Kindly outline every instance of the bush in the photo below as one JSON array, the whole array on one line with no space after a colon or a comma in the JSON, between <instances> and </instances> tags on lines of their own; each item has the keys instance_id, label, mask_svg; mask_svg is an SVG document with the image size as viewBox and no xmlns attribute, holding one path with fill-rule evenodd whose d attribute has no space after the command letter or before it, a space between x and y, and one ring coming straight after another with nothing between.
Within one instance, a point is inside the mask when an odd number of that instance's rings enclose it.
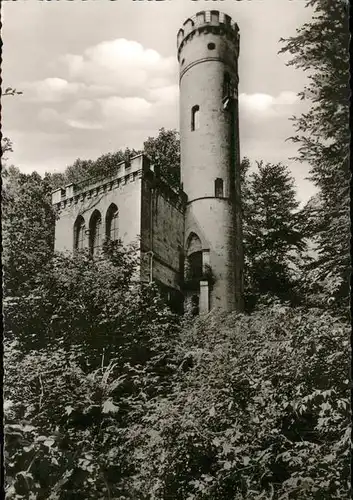
<instances>
[{"instance_id":1,"label":"bush","mask_svg":"<svg viewBox=\"0 0 353 500\"><path fill-rule=\"evenodd\" d=\"M136 281L136 271L138 264L134 247L126 248L116 244L114 249L108 246L100 258L92 259L86 252L73 255L58 254L36 275L36 284L26 296L7 297L5 301L5 324L8 337L20 341L24 352L60 342L63 347L80 346L81 358L89 366L95 368L100 365L103 352L106 364L113 357L119 356L125 362L132 359L136 363L149 356L148 349L153 346L148 338L152 335L153 329L162 323L165 328L165 335L170 334L170 330L178 321L177 317L171 313L160 297L158 289L153 283L144 284Z\"/></svg>"},{"instance_id":2,"label":"bush","mask_svg":"<svg viewBox=\"0 0 353 500\"><path fill-rule=\"evenodd\" d=\"M6 412L5 428L6 434L7 498L57 499L124 498L124 478L129 472L129 465L125 459L124 448L126 428L140 416L144 401L168 390L167 378L171 369L167 355L178 327L178 318L170 312L163 302L155 285L136 283L136 261L133 253L119 247L107 249L102 257L94 260L84 253L71 256L57 255L50 264L38 274L36 286L27 297L8 297L5 306L7 333L5 340L6 389L4 394Z\"/></svg>"},{"instance_id":3,"label":"bush","mask_svg":"<svg viewBox=\"0 0 353 500\"><path fill-rule=\"evenodd\" d=\"M107 245L101 258L93 259L83 253L72 256L57 255L36 277L36 285L26 297L7 297L5 305L6 332L5 343L6 481L8 498L41 500L94 499L146 500L305 499L344 499L349 497L349 325L318 309L293 308L269 302L250 315L213 312L203 317L180 320L166 308L155 285L137 283L134 250L127 251L118 245Z\"/></svg>"},{"instance_id":4,"label":"bush","mask_svg":"<svg viewBox=\"0 0 353 500\"><path fill-rule=\"evenodd\" d=\"M167 396L147 401L144 418L130 430L130 453L137 472L130 480L131 498L160 499L290 499L349 499L349 383L348 364L349 327L321 311L274 307L261 310L251 316L240 315L211 314L185 329L179 347L179 370L174 376L173 389Z\"/></svg>"}]
</instances>

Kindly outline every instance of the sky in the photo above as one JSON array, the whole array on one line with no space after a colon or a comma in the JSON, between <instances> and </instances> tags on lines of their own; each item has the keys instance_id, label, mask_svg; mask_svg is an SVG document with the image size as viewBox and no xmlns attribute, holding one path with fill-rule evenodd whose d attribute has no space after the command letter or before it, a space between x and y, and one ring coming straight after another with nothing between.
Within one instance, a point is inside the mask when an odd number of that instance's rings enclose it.
<instances>
[{"instance_id":1,"label":"sky","mask_svg":"<svg viewBox=\"0 0 353 500\"><path fill-rule=\"evenodd\" d=\"M315 188L307 178L309 166L289 159L296 154L296 146L286 139L295 132L289 118L305 110L305 104L296 97L307 81L304 72L285 65L289 57L277 54L281 47L279 39L295 35L295 30L313 16L303 0L59 0L54 1L20 0L2 2L2 22L3 57L2 68L3 88L12 87L24 93L18 96L5 96L2 101L2 133L13 141L14 149L9 161L25 172L60 172L77 159L94 159L103 154L127 147L141 149L146 138L157 136L160 127L179 129L178 108L179 104L178 69L176 54L176 34L186 18L201 10L217 9L229 14L240 28L239 89L241 157L247 156L251 161L281 162L289 166L296 181L298 198L304 204L315 192Z\"/></svg>"}]
</instances>

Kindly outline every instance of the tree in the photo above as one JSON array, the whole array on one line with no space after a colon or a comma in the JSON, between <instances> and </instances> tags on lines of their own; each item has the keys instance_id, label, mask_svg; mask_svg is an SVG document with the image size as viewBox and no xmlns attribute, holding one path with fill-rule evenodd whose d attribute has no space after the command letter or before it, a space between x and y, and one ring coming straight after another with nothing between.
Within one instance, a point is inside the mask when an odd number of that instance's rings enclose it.
<instances>
[{"instance_id":1,"label":"tree","mask_svg":"<svg viewBox=\"0 0 353 500\"><path fill-rule=\"evenodd\" d=\"M160 172L163 177L175 188L179 188L180 184L180 141L178 132L175 130L167 130L161 127L159 134L156 138L150 137L144 142L144 152L149 158L151 162Z\"/></svg>"},{"instance_id":2,"label":"tree","mask_svg":"<svg viewBox=\"0 0 353 500\"><path fill-rule=\"evenodd\" d=\"M301 216L298 210L299 204L296 198L294 181L287 168L281 164L266 164L258 161L257 170L247 175L243 181L242 191L244 227L245 281L249 307L263 295L269 294L282 300L294 300L294 286L299 269L300 257L306 246L301 224ZM249 168L248 164L244 164L244 170Z\"/></svg>"},{"instance_id":3,"label":"tree","mask_svg":"<svg viewBox=\"0 0 353 500\"><path fill-rule=\"evenodd\" d=\"M47 179L43 179L35 172L29 175L21 173L16 167L10 167L4 171L3 201L3 249L4 283L6 295L25 295L32 286L37 273L51 259L54 248L54 232L55 216L51 202L51 186Z\"/></svg>"},{"instance_id":4,"label":"tree","mask_svg":"<svg viewBox=\"0 0 353 500\"><path fill-rule=\"evenodd\" d=\"M296 36L281 40L284 44L280 52L290 54L292 58L288 64L308 72L309 83L299 95L302 100L307 100L310 104L310 110L298 117L293 117L296 134L291 139L300 146L297 161L304 161L310 164L310 176L319 189L320 202L317 206L315 233L318 255L314 266L308 269L314 287L320 285L326 300L331 298L335 309L347 310L348 305L350 266L349 243L349 129L348 125L349 107L349 55L348 2L328 0L309 0L306 5L315 11L312 20L297 30Z\"/></svg>"},{"instance_id":5,"label":"tree","mask_svg":"<svg viewBox=\"0 0 353 500\"><path fill-rule=\"evenodd\" d=\"M53 189L58 188L66 184L76 183L93 178L91 180L113 176L117 171L117 166L123 162L129 162L131 158L141 153L141 151L127 148L124 150L119 150L113 153L107 153L102 155L95 160L83 160L79 158L71 165L69 165L63 173L47 174L51 179Z\"/></svg>"},{"instance_id":6,"label":"tree","mask_svg":"<svg viewBox=\"0 0 353 500\"><path fill-rule=\"evenodd\" d=\"M124 452L126 429L140 416L145 398L167 391L169 371L168 354L172 348L178 328L178 318L165 306L154 284L139 284L136 280L136 260L134 248L125 249L115 242L105 246L101 255L94 260L84 252L71 255L58 254L36 274L36 284L24 298L10 297L5 303L6 316L5 357L7 380L5 393L6 405L6 435L7 491L9 498L15 499L32 495L39 499L75 498L79 499L114 498L125 498L124 479L131 471Z\"/></svg>"},{"instance_id":7,"label":"tree","mask_svg":"<svg viewBox=\"0 0 353 500\"><path fill-rule=\"evenodd\" d=\"M1 154L2 162L5 162L9 159L5 156L4 155L9 152L13 152L13 144L11 140L7 137L2 137L1 142Z\"/></svg>"},{"instance_id":8,"label":"tree","mask_svg":"<svg viewBox=\"0 0 353 500\"><path fill-rule=\"evenodd\" d=\"M104 178L112 176L117 172L117 166L122 162L129 162L133 157L142 153L141 150L127 148L124 150L119 150L113 153L106 153L94 160L83 160L79 158L62 173L46 174L52 183L52 188L55 189L70 183L78 183L85 180ZM161 127L159 134L156 138L150 137L144 142L144 152L149 158L151 162L160 172L163 177L174 187L179 188L180 184L180 143L179 136L176 130L166 130Z\"/></svg>"}]
</instances>

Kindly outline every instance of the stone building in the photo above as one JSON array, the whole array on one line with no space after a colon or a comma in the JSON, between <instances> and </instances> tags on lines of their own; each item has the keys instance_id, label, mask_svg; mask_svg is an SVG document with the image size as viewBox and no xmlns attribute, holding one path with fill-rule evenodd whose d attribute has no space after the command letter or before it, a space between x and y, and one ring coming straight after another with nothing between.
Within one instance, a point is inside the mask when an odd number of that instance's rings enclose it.
<instances>
[{"instance_id":1,"label":"stone building","mask_svg":"<svg viewBox=\"0 0 353 500\"><path fill-rule=\"evenodd\" d=\"M239 32L237 24L233 23L230 17L217 11L203 11L185 21L177 36L177 54L180 67L180 105L181 185L178 190L173 189L153 166L145 155L134 157L130 163L118 164L113 177L92 179L57 190L52 194L52 202L57 208L58 216L55 232L55 247L58 251L88 248L93 254L98 251L104 238L121 239L125 245L138 240L141 256L140 279L157 281L174 302L183 302L201 313L217 307L228 311L242 309L243 267L239 173L238 74Z\"/></svg>"}]
</instances>

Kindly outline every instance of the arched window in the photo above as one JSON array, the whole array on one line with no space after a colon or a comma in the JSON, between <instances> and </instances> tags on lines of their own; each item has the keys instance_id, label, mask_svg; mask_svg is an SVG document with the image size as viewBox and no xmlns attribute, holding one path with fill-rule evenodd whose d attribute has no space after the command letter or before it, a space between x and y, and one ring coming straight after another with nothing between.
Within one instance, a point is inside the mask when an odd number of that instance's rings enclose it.
<instances>
[{"instance_id":1,"label":"arched window","mask_svg":"<svg viewBox=\"0 0 353 500\"><path fill-rule=\"evenodd\" d=\"M198 129L200 124L199 121L199 111L200 109L198 105L196 105L192 107L191 114L191 130L194 131Z\"/></svg>"},{"instance_id":2,"label":"arched window","mask_svg":"<svg viewBox=\"0 0 353 500\"><path fill-rule=\"evenodd\" d=\"M224 196L223 191L223 179L221 178L216 178L215 183L215 197L217 197L221 198Z\"/></svg>"},{"instance_id":3,"label":"arched window","mask_svg":"<svg viewBox=\"0 0 353 500\"><path fill-rule=\"evenodd\" d=\"M74 246L75 250L81 250L84 248L85 238L85 221L83 217L82 216L78 216L75 222L74 227Z\"/></svg>"},{"instance_id":4,"label":"arched window","mask_svg":"<svg viewBox=\"0 0 353 500\"><path fill-rule=\"evenodd\" d=\"M118 238L118 209L116 205L112 203L108 209L106 217L106 238L110 240L111 241L116 241Z\"/></svg>"},{"instance_id":5,"label":"arched window","mask_svg":"<svg viewBox=\"0 0 353 500\"><path fill-rule=\"evenodd\" d=\"M102 221L100 211L95 210L91 217L90 224L90 251L92 255L96 255L101 245L102 234L101 225Z\"/></svg>"}]
</instances>

